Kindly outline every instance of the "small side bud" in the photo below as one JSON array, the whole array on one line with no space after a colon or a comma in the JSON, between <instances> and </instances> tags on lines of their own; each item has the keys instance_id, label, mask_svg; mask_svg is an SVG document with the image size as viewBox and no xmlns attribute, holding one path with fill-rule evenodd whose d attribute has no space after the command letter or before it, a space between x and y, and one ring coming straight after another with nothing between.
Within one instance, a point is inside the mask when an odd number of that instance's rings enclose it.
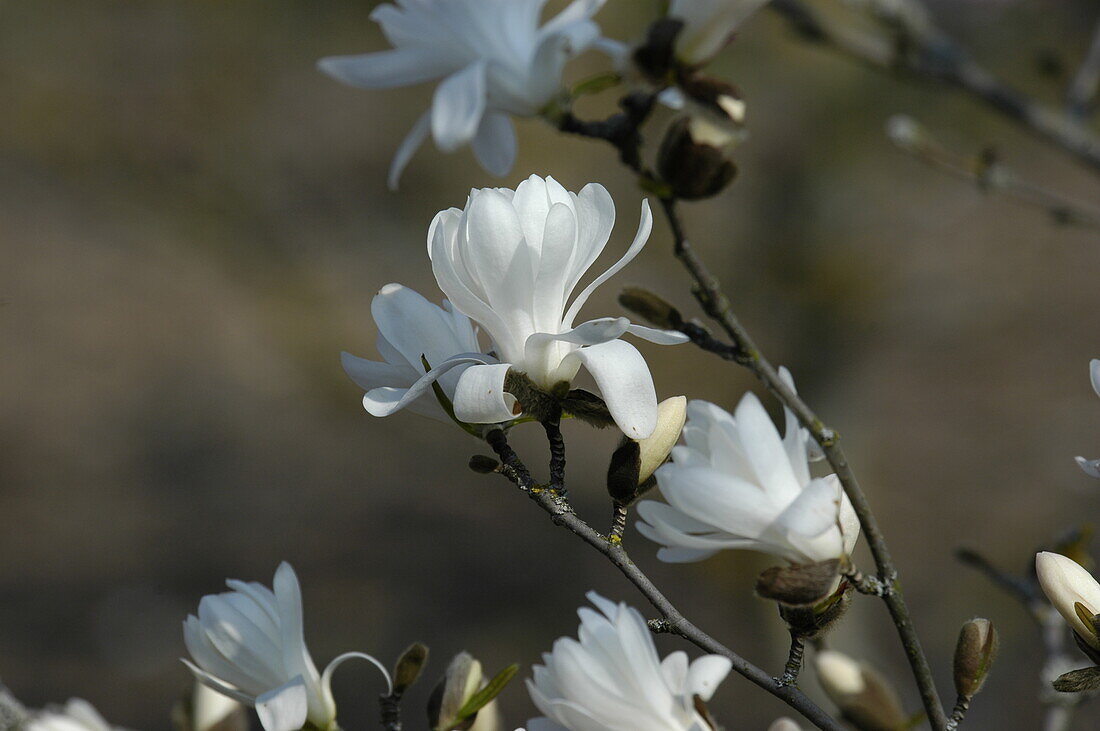
<instances>
[{"instance_id":1,"label":"small side bud","mask_svg":"<svg viewBox=\"0 0 1100 731\"><path fill-rule=\"evenodd\" d=\"M795 722L789 718L784 717L776 720L768 727L768 731L802 731L801 727Z\"/></svg>"},{"instance_id":2,"label":"small side bud","mask_svg":"<svg viewBox=\"0 0 1100 731\"><path fill-rule=\"evenodd\" d=\"M484 455L473 455L470 459L468 465L471 470L480 474L490 474L496 471L500 466L498 461L491 457Z\"/></svg>"},{"instance_id":3,"label":"small side bud","mask_svg":"<svg viewBox=\"0 0 1100 731\"><path fill-rule=\"evenodd\" d=\"M996 629L988 619L976 618L965 623L960 632L954 656L954 682L958 696L969 700L980 691L995 658L998 648L998 635Z\"/></svg>"},{"instance_id":4,"label":"small side bud","mask_svg":"<svg viewBox=\"0 0 1100 731\"><path fill-rule=\"evenodd\" d=\"M894 731L907 727L908 720L895 690L879 673L866 663L859 662L839 652L826 650L817 654L814 663L816 673L823 690L840 710L843 718L860 731Z\"/></svg>"},{"instance_id":5,"label":"small side bud","mask_svg":"<svg viewBox=\"0 0 1100 731\"><path fill-rule=\"evenodd\" d=\"M641 440L623 439L613 454L609 466L607 478L608 491L613 500L622 505L628 505L654 485L653 474L666 460L678 440L686 420L687 397L677 396L665 400L658 405L657 425L650 436Z\"/></svg>"},{"instance_id":6,"label":"small side bud","mask_svg":"<svg viewBox=\"0 0 1100 731\"><path fill-rule=\"evenodd\" d=\"M659 148L657 166L660 176L670 187L677 197L687 200L697 200L712 197L725 188L735 177L737 168L727 155L737 136L730 130L701 116L685 117L678 118L669 128Z\"/></svg>"},{"instance_id":7,"label":"small side bud","mask_svg":"<svg viewBox=\"0 0 1100 731\"><path fill-rule=\"evenodd\" d=\"M1065 693L1078 693L1100 689L1100 667L1090 667L1067 672L1053 681L1053 688L1057 691Z\"/></svg>"},{"instance_id":8,"label":"small side bud","mask_svg":"<svg viewBox=\"0 0 1100 731\"><path fill-rule=\"evenodd\" d=\"M641 287L626 287L621 292L618 298L620 305L630 312L637 315L655 327L663 329L679 330L685 322L676 308L661 297Z\"/></svg>"},{"instance_id":9,"label":"small side bud","mask_svg":"<svg viewBox=\"0 0 1100 731\"><path fill-rule=\"evenodd\" d=\"M395 664L393 675L393 691L394 695L400 696L418 680L427 662L429 655L429 650L427 646L418 642L412 644L404 651Z\"/></svg>"}]
</instances>

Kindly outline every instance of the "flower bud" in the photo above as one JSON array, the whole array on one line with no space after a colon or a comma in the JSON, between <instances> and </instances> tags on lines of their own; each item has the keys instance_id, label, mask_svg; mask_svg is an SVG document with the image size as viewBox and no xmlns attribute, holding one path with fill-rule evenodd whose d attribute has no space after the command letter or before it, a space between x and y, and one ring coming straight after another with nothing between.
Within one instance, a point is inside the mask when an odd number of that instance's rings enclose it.
<instances>
[{"instance_id":1,"label":"flower bud","mask_svg":"<svg viewBox=\"0 0 1100 731\"><path fill-rule=\"evenodd\" d=\"M412 643L402 654L395 665L393 676L393 693L396 697L401 695L418 680L428 659L429 653L428 647L421 643Z\"/></svg>"},{"instance_id":2,"label":"flower bud","mask_svg":"<svg viewBox=\"0 0 1100 731\"><path fill-rule=\"evenodd\" d=\"M784 717L778 719L769 726L768 731L802 731L800 726L795 722L788 718Z\"/></svg>"},{"instance_id":3,"label":"flower bud","mask_svg":"<svg viewBox=\"0 0 1100 731\"><path fill-rule=\"evenodd\" d=\"M731 131L701 116L684 116L675 121L666 132L658 153L658 171L663 180L670 186L675 196L687 200L703 199L716 195L732 181L736 174L736 166L726 156L737 136Z\"/></svg>"},{"instance_id":4,"label":"flower bud","mask_svg":"<svg viewBox=\"0 0 1100 731\"><path fill-rule=\"evenodd\" d=\"M771 567L762 572L757 580L756 592L760 597L777 601L787 605L796 606L814 605L829 597L838 589L841 578L839 572L839 559L831 560L807 564Z\"/></svg>"},{"instance_id":5,"label":"flower bud","mask_svg":"<svg viewBox=\"0 0 1100 731\"><path fill-rule=\"evenodd\" d=\"M988 619L976 618L965 623L961 629L954 657L954 682L958 696L969 699L978 693L985 681L996 655L998 647L998 636L995 628Z\"/></svg>"},{"instance_id":6,"label":"flower bud","mask_svg":"<svg viewBox=\"0 0 1100 731\"><path fill-rule=\"evenodd\" d=\"M678 310L669 303L657 295L641 287L626 287L621 292L618 298L620 305L630 312L639 316L653 326L662 329L678 330L685 323Z\"/></svg>"},{"instance_id":7,"label":"flower bud","mask_svg":"<svg viewBox=\"0 0 1100 731\"><path fill-rule=\"evenodd\" d=\"M454 657L428 702L428 715L430 727L434 731L500 731L501 719L495 701L491 701L468 717L461 713L468 702L486 684L480 662L464 651Z\"/></svg>"},{"instance_id":8,"label":"flower bud","mask_svg":"<svg viewBox=\"0 0 1100 731\"><path fill-rule=\"evenodd\" d=\"M687 399L683 395L664 400L658 406L657 426L649 437L639 440L624 438L612 456L607 477L608 492L615 501L621 504L628 504L653 486L652 475L666 460L677 442L686 420Z\"/></svg>"},{"instance_id":9,"label":"flower bud","mask_svg":"<svg viewBox=\"0 0 1100 731\"><path fill-rule=\"evenodd\" d=\"M793 635L808 639L815 639L824 635L844 614L851 604L852 588L848 582L842 582L833 593L814 604L794 605L778 602L780 616L787 624Z\"/></svg>"},{"instance_id":10,"label":"flower bud","mask_svg":"<svg viewBox=\"0 0 1100 731\"><path fill-rule=\"evenodd\" d=\"M1100 611L1100 585L1088 571L1067 556L1049 552L1037 553L1035 567L1039 582L1049 601L1071 627L1081 642L1094 650L1100 651L1100 639L1093 619Z\"/></svg>"},{"instance_id":11,"label":"flower bud","mask_svg":"<svg viewBox=\"0 0 1100 731\"><path fill-rule=\"evenodd\" d=\"M844 719L861 731L895 731L905 727L908 719L892 686L868 664L857 661L839 652L826 650L817 654L814 660L815 672L824 691L840 710Z\"/></svg>"}]
</instances>

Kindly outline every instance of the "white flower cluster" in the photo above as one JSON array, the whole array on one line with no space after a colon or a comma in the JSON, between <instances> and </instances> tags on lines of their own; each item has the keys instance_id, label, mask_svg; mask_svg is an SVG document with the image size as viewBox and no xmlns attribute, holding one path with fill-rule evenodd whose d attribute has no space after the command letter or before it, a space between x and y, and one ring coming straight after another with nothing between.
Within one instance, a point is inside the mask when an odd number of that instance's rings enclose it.
<instances>
[{"instance_id":1,"label":"white flower cluster","mask_svg":"<svg viewBox=\"0 0 1100 731\"><path fill-rule=\"evenodd\" d=\"M454 208L438 213L428 231L428 251L433 273L447 299L440 308L402 285L387 284L374 299L371 311L379 330L377 346L384 363L344 354L343 364L350 377L365 390L364 407L375 416L386 416L406 407L437 418L454 418L466 425L506 423L523 415L522 406L505 385L510 372L524 375L547 393L571 383L582 366L593 376L613 420L629 438L648 438L657 424L657 398L651 374L638 349L619 338L627 333L659 344L685 343L683 334L639 326L622 317L605 317L576 324L580 311L594 291L638 255L648 239L653 221L648 205L643 201L639 226L633 242L621 258L574 296L581 280L607 246L615 221L615 205L604 187L594 183L573 194L553 179L532 175L514 190L493 188L472 190L463 209ZM488 345L479 344L479 332L488 336Z\"/></svg>"},{"instance_id":2,"label":"white flower cluster","mask_svg":"<svg viewBox=\"0 0 1100 731\"><path fill-rule=\"evenodd\" d=\"M398 0L377 6L371 15L393 48L380 52L323 58L318 68L341 82L366 89L392 88L439 80L429 109L421 115L397 150L389 172L389 186L395 189L405 167L430 134L438 148L448 153L469 144L482 167L492 175L504 175L512 169L517 146L512 117L551 116L555 101L564 94L562 78L566 63L590 48L599 48L621 57L626 53L624 44L604 38L593 17L606 0L574 0L557 15L541 24L540 17L547 0ZM684 23L674 50L678 60L691 68L706 63L726 44L738 26L768 0L672 0L666 15Z\"/></svg>"}]
</instances>

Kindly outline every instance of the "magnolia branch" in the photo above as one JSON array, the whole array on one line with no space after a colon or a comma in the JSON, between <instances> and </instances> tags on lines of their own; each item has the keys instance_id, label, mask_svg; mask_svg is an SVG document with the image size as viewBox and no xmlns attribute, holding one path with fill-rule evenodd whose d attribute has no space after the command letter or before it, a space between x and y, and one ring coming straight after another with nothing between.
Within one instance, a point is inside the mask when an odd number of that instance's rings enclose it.
<instances>
[{"instance_id":1,"label":"magnolia branch","mask_svg":"<svg viewBox=\"0 0 1100 731\"><path fill-rule=\"evenodd\" d=\"M733 313L728 300L715 278L695 251L686 236L679 218L675 199L662 199L662 205L673 233L675 254L691 275L695 283L694 293L707 314L719 324L732 341L727 351L730 355L726 358L749 368L777 399L791 410L819 445L842 485L858 517L875 562L878 576L884 587L882 595L896 627L922 698L922 703L934 730L943 731L947 722L931 672L897 580L897 572L881 529L839 442L839 435L825 424L782 379L775 368L760 352L752 338ZM711 352L718 352L713 348L706 348Z\"/></svg>"},{"instance_id":2,"label":"magnolia branch","mask_svg":"<svg viewBox=\"0 0 1100 731\"><path fill-rule=\"evenodd\" d=\"M866 33L826 19L801 0L772 0L770 7L785 17L802 38L828 47L880 70L909 77L942 81L963 91L1068 153L1095 171L1100 172L1100 139L1075 116L1038 102L1000 80L973 60L955 41L929 24L921 25L911 21L911 15L899 14L890 18L892 35Z\"/></svg>"},{"instance_id":3,"label":"magnolia branch","mask_svg":"<svg viewBox=\"0 0 1100 731\"><path fill-rule=\"evenodd\" d=\"M574 512L560 490L540 485L508 442L503 430L496 429L486 434L486 441L501 461L500 472L524 492L552 517L554 524L565 528L605 556L646 598L661 615L661 619L650 621L653 631L676 634L708 652L720 655L730 660L734 671L789 705L820 729L828 731L843 731L844 727L825 712L795 686L777 684L770 675L713 638L684 617L647 576L631 559L621 542L613 542L594 529Z\"/></svg>"}]
</instances>

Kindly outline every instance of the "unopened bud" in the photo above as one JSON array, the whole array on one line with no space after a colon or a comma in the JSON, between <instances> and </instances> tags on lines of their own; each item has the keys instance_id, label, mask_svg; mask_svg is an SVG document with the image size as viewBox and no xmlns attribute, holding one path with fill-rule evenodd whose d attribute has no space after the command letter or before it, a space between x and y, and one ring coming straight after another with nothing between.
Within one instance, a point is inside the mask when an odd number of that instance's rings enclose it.
<instances>
[{"instance_id":1,"label":"unopened bud","mask_svg":"<svg viewBox=\"0 0 1100 731\"><path fill-rule=\"evenodd\" d=\"M895 731L906 727L908 720L895 690L881 675L866 663L859 662L839 652L827 650L818 653L814 660L815 671L823 690L838 707L844 719L861 731Z\"/></svg>"},{"instance_id":2,"label":"unopened bud","mask_svg":"<svg viewBox=\"0 0 1100 731\"><path fill-rule=\"evenodd\" d=\"M486 684L480 662L465 652L460 652L451 662L428 702L428 715L430 727L434 731L499 731L502 723L496 702L491 700L469 712L469 704Z\"/></svg>"},{"instance_id":3,"label":"unopened bud","mask_svg":"<svg viewBox=\"0 0 1100 731\"><path fill-rule=\"evenodd\" d=\"M791 719L785 717L778 719L769 726L768 731L802 731L801 727Z\"/></svg>"},{"instance_id":4,"label":"unopened bud","mask_svg":"<svg viewBox=\"0 0 1100 731\"><path fill-rule=\"evenodd\" d=\"M675 196L688 200L708 198L718 193L734 179L737 168L727 156L729 147L735 139L733 132L701 116L691 117L684 116L674 122L667 131L658 152L658 171L661 177L671 188Z\"/></svg>"},{"instance_id":5,"label":"unopened bud","mask_svg":"<svg viewBox=\"0 0 1100 731\"><path fill-rule=\"evenodd\" d=\"M400 696L418 680L428 660L429 650L427 646L418 642L409 646L401 655L395 665L393 676L393 691L395 695Z\"/></svg>"},{"instance_id":6,"label":"unopened bud","mask_svg":"<svg viewBox=\"0 0 1100 731\"><path fill-rule=\"evenodd\" d=\"M686 420L687 397L679 396L667 399L659 404L656 428L649 437L639 440L624 438L612 456L608 469L607 486L609 494L617 503L628 505L654 485L653 474L666 460L678 440Z\"/></svg>"},{"instance_id":7,"label":"unopened bud","mask_svg":"<svg viewBox=\"0 0 1100 731\"><path fill-rule=\"evenodd\" d=\"M978 693L985 681L996 655L998 647L998 636L995 628L988 619L976 618L965 623L961 629L954 657L954 682L958 696L969 699Z\"/></svg>"},{"instance_id":8,"label":"unopened bud","mask_svg":"<svg viewBox=\"0 0 1100 731\"><path fill-rule=\"evenodd\" d=\"M473 455L470 459L468 465L471 470L480 474L490 474L496 471L500 467L499 463L496 459L483 455Z\"/></svg>"},{"instance_id":9,"label":"unopened bud","mask_svg":"<svg viewBox=\"0 0 1100 731\"><path fill-rule=\"evenodd\" d=\"M663 329L677 330L685 323L680 313L675 307L659 296L641 287L626 287L621 292L618 298L620 305L630 312L637 315L655 327Z\"/></svg>"},{"instance_id":10,"label":"unopened bud","mask_svg":"<svg viewBox=\"0 0 1100 731\"><path fill-rule=\"evenodd\" d=\"M1093 654L1100 657L1100 634L1093 619L1100 611L1100 584L1085 568L1066 556L1049 552L1041 552L1036 556L1035 567L1040 585L1050 602L1072 628L1080 643L1091 649L1090 659L1094 659Z\"/></svg>"}]
</instances>

